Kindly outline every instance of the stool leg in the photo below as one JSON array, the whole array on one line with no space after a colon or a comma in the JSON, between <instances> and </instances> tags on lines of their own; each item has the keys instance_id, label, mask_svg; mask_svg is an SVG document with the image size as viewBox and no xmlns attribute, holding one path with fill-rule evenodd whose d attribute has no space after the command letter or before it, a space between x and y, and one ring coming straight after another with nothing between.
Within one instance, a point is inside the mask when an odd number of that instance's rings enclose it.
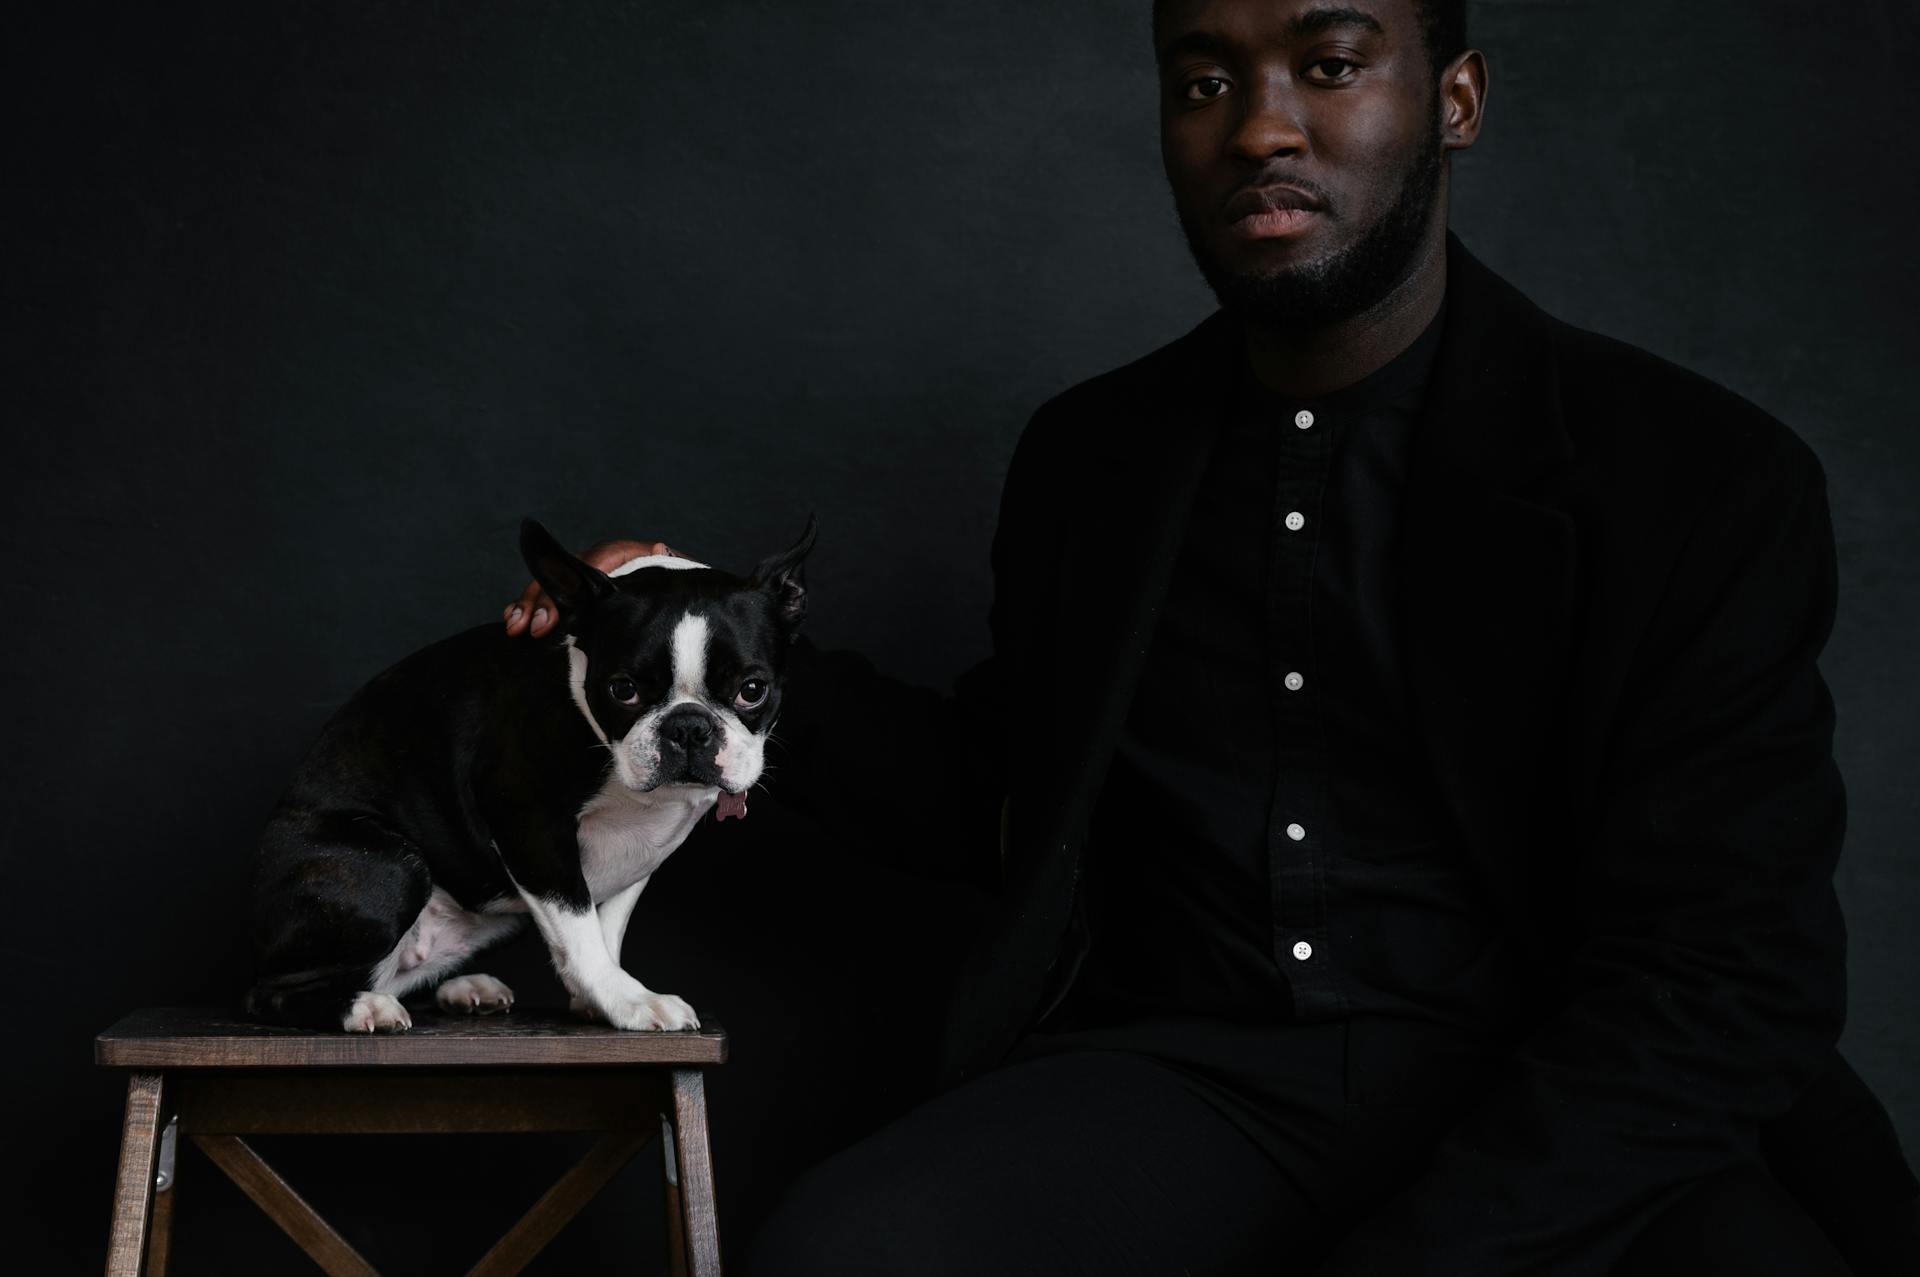
<instances>
[{"instance_id":1,"label":"stool leg","mask_svg":"<svg viewBox=\"0 0 1920 1277\"><path fill-rule=\"evenodd\" d=\"M678 1211L686 1277L720 1277L720 1252L714 1196L714 1183L702 1073L699 1069L677 1069L672 1072L674 1153L678 1174ZM673 1185L669 1184L669 1199L671 1203Z\"/></svg>"},{"instance_id":2,"label":"stool leg","mask_svg":"<svg viewBox=\"0 0 1920 1277\"><path fill-rule=\"evenodd\" d=\"M178 1193L178 1116L167 1122L161 1137L156 1178L156 1195L151 1215L144 1272L145 1277L165 1277L170 1251L173 1221Z\"/></svg>"},{"instance_id":3,"label":"stool leg","mask_svg":"<svg viewBox=\"0 0 1920 1277\"><path fill-rule=\"evenodd\" d=\"M155 1194L155 1178L161 1131L163 1075L156 1073L132 1073L129 1078L106 1268L107 1277L140 1277L147 1238L148 1221Z\"/></svg>"},{"instance_id":4,"label":"stool leg","mask_svg":"<svg viewBox=\"0 0 1920 1277\"><path fill-rule=\"evenodd\" d=\"M674 1277L688 1277L689 1273L684 1217L679 1182L679 1165L676 1140L673 1124L669 1116L663 1113L661 1119L668 1243L668 1272Z\"/></svg>"}]
</instances>

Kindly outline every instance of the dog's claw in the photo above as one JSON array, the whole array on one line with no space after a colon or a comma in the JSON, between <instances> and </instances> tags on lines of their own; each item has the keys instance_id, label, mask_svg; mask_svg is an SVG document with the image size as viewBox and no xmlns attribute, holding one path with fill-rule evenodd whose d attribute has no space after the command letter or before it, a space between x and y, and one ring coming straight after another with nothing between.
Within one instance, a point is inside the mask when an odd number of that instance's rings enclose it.
<instances>
[{"instance_id":1,"label":"dog's claw","mask_svg":"<svg viewBox=\"0 0 1920 1277\"><path fill-rule=\"evenodd\" d=\"M457 977L441 985L436 992L436 1000L443 1010L465 1014L492 1014L510 1009L513 1002L512 990L499 980L481 973Z\"/></svg>"},{"instance_id":2,"label":"dog's claw","mask_svg":"<svg viewBox=\"0 0 1920 1277\"><path fill-rule=\"evenodd\" d=\"M398 1000L387 994L364 992L358 996L343 1018L342 1028L349 1032L404 1032L411 1028L410 1016Z\"/></svg>"}]
</instances>

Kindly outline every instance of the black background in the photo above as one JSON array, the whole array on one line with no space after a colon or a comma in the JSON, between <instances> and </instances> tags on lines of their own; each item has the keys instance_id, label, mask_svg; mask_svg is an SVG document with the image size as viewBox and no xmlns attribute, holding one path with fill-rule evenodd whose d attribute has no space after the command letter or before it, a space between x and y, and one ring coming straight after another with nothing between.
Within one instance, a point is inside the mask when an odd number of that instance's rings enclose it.
<instances>
[{"instance_id":1,"label":"black background","mask_svg":"<svg viewBox=\"0 0 1920 1277\"><path fill-rule=\"evenodd\" d=\"M785 545L818 510L812 632L911 678L941 683L983 652L987 544L1003 466L1027 413L1049 394L1172 338L1211 309L1181 247L1159 171L1145 1L701 3L495 3L74 7L13 32L8 197L25 230L9 259L8 562L0 843L6 887L6 1206L13 1271L93 1270L104 1250L120 1093L90 1065L90 1035L136 1005L227 1002L246 979L243 902L252 838L285 776L325 714L373 672L427 641L494 616L523 580L513 529L531 511L571 543L642 533L735 568ZM1839 880L1853 935L1849 1054L1920 1148L1920 1015L1915 1015L1920 612L1914 388L1916 17L1904 0L1851 4L1490 1L1473 6L1474 38L1494 67L1487 133L1455 167L1454 225L1476 252L1552 311L1706 372L1798 428L1829 467L1844 591L1828 658L1854 815ZM847 864L771 803L741 825L705 826L658 877L636 914L627 965L730 1027L736 1058L712 1084L722 1222L736 1244L790 1168L901 1104L974 898ZM569 1140L262 1142L370 1258L393 1272L465 1268L565 1162ZM206 1162L184 1157L177 1252L183 1272L266 1271L302 1261ZM555 1246L546 1273L658 1253L658 1157L646 1153ZM489 964L535 1002L559 997L536 942Z\"/></svg>"}]
</instances>

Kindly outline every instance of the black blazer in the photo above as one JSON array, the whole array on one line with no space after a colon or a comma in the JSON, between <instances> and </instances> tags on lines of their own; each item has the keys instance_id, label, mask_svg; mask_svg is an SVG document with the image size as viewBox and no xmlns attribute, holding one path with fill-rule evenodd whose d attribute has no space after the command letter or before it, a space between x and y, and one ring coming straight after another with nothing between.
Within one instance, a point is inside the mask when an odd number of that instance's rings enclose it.
<instances>
[{"instance_id":1,"label":"black blazer","mask_svg":"<svg viewBox=\"0 0 1920 1277\"><path fill-rule=\"evenodd\" d=\"M1831 880L1844 826L1844 791L1831 754L1833 707L1815 664L1835 614L1835 555L1821 465L1793 432L1729 391L1645 353L1550 318L1449 238L1447 323L1409 467L1401 551L1400 642L1422 736L1461 836L1542 990L1527 1036L1436 1151L1428 1174L1383 1209L1368 1235L1402 1247L1339 1261L1402 1273L1496 1273L1571 1247L1599 1272L1640 1218L1685 1182L1754 1156L1760 1125L1783 1114L1833 1060L1844 1009L1844 932ZM963 972L946 1027L943 1072L953 1082L989 1067L1056 996L1076 963L1076 884L1087 825L1152 634L1209 445L1245 359L1239 330L1219 314L1168 347L1062 393L1035 413L1007 473L994 549L993 656L946 698L886 681L845 653L803 656L788 704L823 711L794 726L784 801L841 791L825 776L873 776L859 826L897 860L994 885L1003 907Z\"/></svg>"}]
</instances>

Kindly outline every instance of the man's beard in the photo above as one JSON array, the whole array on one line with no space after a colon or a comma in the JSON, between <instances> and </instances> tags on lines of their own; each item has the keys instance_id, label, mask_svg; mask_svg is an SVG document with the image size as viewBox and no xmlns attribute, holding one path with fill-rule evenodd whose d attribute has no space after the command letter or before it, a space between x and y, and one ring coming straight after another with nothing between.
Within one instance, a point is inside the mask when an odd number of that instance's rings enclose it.
<instances>
[{"instance_id":1,"label":"man's beard","mask_svg":"<svg viewBox=\"0 0 1920 1277\"><path fill-rule=\"evenodd\" d=\"M1190 251L1221 306L1251 326L1287 330L1313 330L1344 320L1375 305L1408 275L1435 208L1444 158L1440 130L1436 128L1406 166L1400 188L1388 210L1360 238L1320 259L1266 273L1236 273L1208 259L1189 217L1180 218Z\"/></svg>"}]
</instances>

